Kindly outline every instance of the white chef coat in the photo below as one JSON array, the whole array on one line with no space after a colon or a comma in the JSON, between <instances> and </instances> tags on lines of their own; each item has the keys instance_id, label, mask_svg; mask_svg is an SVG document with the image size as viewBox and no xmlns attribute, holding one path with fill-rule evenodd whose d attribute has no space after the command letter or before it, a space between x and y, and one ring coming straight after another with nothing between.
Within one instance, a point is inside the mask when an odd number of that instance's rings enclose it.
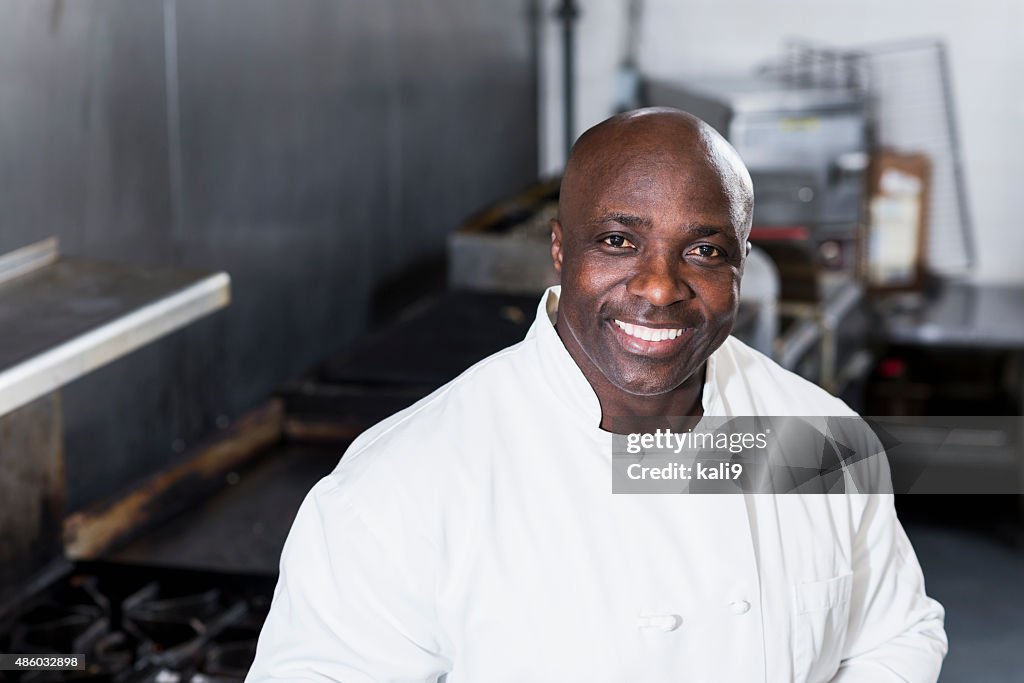
<instances>
[{"instance_id":1,"label":"white chef coat","mask_svg":"<svg viewBox=\"0 0 1024 683\"><path fill-rule=\"evenodd\" d=\"M447 672L447 683L838 681L935 681L946 649L942 606L925 595L921 570L887 495L612 495L610 434L599 429L601 413L596 395L552 327L559 289L550 289L525 340L482 361L428 397L365 432L352 444L336 470L313 488L299 511L282 554L280 578L248 681L434 681ZM845 404L731 337L708 360L702 407L707 415L853 415Z\"/></svg>"}]
</instances>

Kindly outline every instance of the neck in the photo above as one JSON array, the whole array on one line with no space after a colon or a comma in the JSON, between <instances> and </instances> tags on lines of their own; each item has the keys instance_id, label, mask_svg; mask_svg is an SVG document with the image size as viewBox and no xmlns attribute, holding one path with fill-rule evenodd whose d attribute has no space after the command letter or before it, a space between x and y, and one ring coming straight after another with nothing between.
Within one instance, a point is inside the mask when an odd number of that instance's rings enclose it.
<instances>
[{"instance_id":1,"label":"neck","mask_svg":"<svg viewBox=\"0 0 1024 683\"><path fill-rule=\"evenodd\" d=\"M672 419L672 427L678 430L696 425L703 413L702 400L706 363L682 385L669 393L650 396L630 394L610 384L604 376L594 377L583 371L598 397L602 412L601 429L618 433L627 433L647 431L652 428L652 417L660 423L667 418L694 418L690 420L684 420L682 426Z\"/></svg>"}]
</instances>

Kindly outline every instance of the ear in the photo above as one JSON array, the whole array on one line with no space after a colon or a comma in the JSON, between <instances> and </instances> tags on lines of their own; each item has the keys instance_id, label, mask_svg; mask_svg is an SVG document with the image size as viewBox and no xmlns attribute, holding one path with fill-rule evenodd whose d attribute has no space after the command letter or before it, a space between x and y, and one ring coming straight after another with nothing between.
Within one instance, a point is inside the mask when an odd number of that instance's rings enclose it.
<instances>
[{"instance_id":1,"label":"ear","mask_svg":"<svg viewBox=\"0 0 1024 683\"><path fill-rule=\"evenodd\" d=\"M562 270L563 249L562 244L563 232L562 227L558 219L551 219L551 255L554 268L560 275Z\"/></svg>"}]
</instances>

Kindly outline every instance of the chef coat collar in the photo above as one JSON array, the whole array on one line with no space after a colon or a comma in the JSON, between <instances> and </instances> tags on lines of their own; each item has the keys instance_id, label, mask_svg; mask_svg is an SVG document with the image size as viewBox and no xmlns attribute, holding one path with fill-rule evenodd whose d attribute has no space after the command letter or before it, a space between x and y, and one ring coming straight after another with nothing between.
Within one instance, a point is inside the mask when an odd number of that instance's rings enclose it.
<instances>
[{"instance_id":1,"label":"chef coat collar","mask_svg":"<svg viewBox=\"0 0 1024 683\"><path fill-rule=\"evenodd\" d=\"M546 290L539 303L535 320L528 335L536 338L538 343L539 360L544 376L552 385L552 390L571 411L590 426L599 428L601 420L601 409L597 395L579 367L564 345L555 328L561 286L552 286ZM702 405L705 416L721 413L720 393L718 389L716 357L720 351L716 351L707 361L706 375L702 393Z\"/></svg>"}]
</instances>

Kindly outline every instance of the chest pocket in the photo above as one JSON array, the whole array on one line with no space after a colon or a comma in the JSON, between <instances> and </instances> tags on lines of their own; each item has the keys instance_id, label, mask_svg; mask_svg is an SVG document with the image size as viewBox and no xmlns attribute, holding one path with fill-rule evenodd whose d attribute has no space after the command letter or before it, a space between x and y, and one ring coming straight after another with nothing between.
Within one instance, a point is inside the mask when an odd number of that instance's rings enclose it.
<instances>
[{"instance_id":1,"label":"chest pocket","mask_svg":"<svg viewBox=\"0 0 1024 683\"><path fill-rule=\"evenodd\" d=\"M848 625L853 579L852 572L829 579L795 584L792 588L794 677L796 681L827 681L832 677L839 666Z\"/></svg>"}]
</instances>

